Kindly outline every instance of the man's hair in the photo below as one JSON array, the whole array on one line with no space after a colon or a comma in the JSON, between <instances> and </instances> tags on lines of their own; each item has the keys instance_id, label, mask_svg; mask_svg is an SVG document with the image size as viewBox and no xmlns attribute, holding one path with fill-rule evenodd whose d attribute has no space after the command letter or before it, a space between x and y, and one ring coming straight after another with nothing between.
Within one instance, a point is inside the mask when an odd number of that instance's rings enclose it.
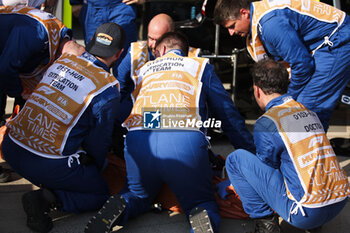
<instances>
[{"instance_id":1,"label":"man's hair","mask_svg":"<svg viewBox=\"0 0 350 233\"><path fill-rule=\"evenodd\" d=\"M240 18L240 9L244 8L249 10L250 8L250 3L254 0L218 0L215 6L214 11L214 21L216 24L220 24L220 25L224 23L224 21L231 20L235 20Z\"/></svg>"},{"instance_id":2,"label":"man's hair","mask_svg":"<svg viewBox=\"0 0 350 233\"><path fill-rule=\"evenodd\" d=\"M253 78L253 82L257 87L261 88L264 93L268 95L276 93L283 94L287 93L289 81L289 74L286 68L283 63L279 62L269 59L265 59L255 64L251 70L251 74Z\"/></svg>"},{"instance_id":3,"label":"man's hair","mask_svg":"<svg viewBox=\"0 0 350 233\"><path fill-rule=\"evenodd\" d=\"M167 50L174 49L179 49L187 56L189 48L189 43L187 38L183 33L177 32L168 32L164 34L157 40L156 44L156 48L159 44L163 43L166 45L167 49Z\"/></svg>"}]
</instances>

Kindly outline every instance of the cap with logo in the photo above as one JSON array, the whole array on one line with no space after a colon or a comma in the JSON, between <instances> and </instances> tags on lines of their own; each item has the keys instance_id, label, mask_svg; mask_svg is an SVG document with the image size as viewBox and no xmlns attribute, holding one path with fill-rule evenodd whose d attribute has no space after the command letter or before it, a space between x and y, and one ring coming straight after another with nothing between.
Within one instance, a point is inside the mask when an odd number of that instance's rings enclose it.
<instances>
[{"instance_id":1,"label":"cap with logo","mask_svg":"<svg viewBox=\"0 0 350 233\"><path fill-rule=\"evenodd\" d=\"M96 56L103 57L110 57L114 55L123 48L125 42L125 38L126 38L124 29L119 25L115 23L106 23L101 25L97 28L95 33L93 37L87 45L86 50L90 53Z\"/></svg>"}]
</instances>

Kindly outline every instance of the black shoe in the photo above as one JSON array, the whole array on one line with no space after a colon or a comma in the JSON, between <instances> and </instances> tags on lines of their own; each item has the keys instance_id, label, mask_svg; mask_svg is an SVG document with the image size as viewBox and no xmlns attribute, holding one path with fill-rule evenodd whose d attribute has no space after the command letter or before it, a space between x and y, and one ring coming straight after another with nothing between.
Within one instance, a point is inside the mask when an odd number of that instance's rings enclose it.
<instances>
[{"instance_id":1,"label":"black shoe","mask_svg":"<svg viewBox=\"0 0 350 233\"><path fill-rule=\"evenodd\" d=\"M277 215L274 215L263 218L255 219L255 233L281 233L281 230L279 224L278 217Z\"/></svg>"},{"instance_id":2,"label":"black shoe","mask_svg":"<svg viewBox=\"0 0 350 233\"><path fill-rule=\"evenodd\" d=\"M22 204L25 212L27 216L27 226L32 230L36 232L45 233L50 231L53 227L52 219L48 214L50 208L54 206L56 201L54 194L50 191L46 189L40 189L38 190L32 191L25 193L22 197Z\"/></svg>"},{"instance_id":3,"label":"black shoe","mask_svg":"<svg viewBox=\"0 0 350 233\"><path fill-rule=\"evenodd\" d=\"M336 155L341 156L350 156L350 139L346 138L332 138L331 140L330 138L330 143Z\"/></svg>"},{"instance_id":4,"label":"black shoe","mask_svg":"<svg viewBox=\"0 0 350 233\"><path fill-rule=\"evenodd\" d=\"M124 198L122 196L118 195L114 195L109 198L105 203L103 207L99 210L97 214L91 218L85 228L84 232L87 233L106 233L111 231L113 227L117 224L117 220L121 215L125 209L126 207L126 202Z\"/></svg>"},{"instance_id":5,"label":"black shoe","mask_svg":"<svg viewBox=\"0 0 350 233\"><path fill-rule=\"evenodd\" d=\"M212 227L210 219L206 210L202 207L197 207L193 209L192 209L189 216L189 220L194 233L212 233L214 232Z\"/></svg>"},{"instance_id":6,"label":"black shoe","mask_svg":"<svg viewBox=\"0 0 350 233\"><path fill-rule=\"evenodd\" d=\"M1 165L0 168L0 183L6 183L9 179L10 176L8 172L5 171L2 167Z\"/></svg>"},{"instance_id":7,"label":"black shoe","mask_svg":"<svg viewBox=\"0 0 350 233\"><path fill-rule=\"evenodd\" d=\"M314 233L321 232L322 226L320 226L315 228L309 229L307 229L306 228L305 233Z\"/></svg>"}]
</instances>

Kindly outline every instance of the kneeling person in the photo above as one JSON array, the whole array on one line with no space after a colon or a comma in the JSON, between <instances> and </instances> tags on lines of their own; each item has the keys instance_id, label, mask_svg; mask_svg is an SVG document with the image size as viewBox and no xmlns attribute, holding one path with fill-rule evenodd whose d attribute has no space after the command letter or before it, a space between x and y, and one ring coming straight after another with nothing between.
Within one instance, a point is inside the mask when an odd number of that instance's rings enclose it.
<instances>
[{"instance_id":1,"label":"kneeling person","mask_svg":"<svg viewBox=\"0 0 350 233\"><path fill-rule=\"evenodd\" d=\"M203 58L187 57L188 42L181 34L174 32L167 32L157 41L156 52L158 58L145 64L134 77L136 86L135 91L135 102L131 113L124 124L129 130L125 140L125 156L129 191L110 198L105 205L87 225L85 232L94 233L109 232L115 224L122 225L130 218L135 217L149 210L163 183L168 184L189 219L194 232L218 232L220 221L219 213L212 186L212 174L208 154L208 141L205 134L207 129L200 124L208 119L208 111L223 124L218 124L228 136L232 144L237 148L244 148L251 151L255 150L252 136L245 126L244 120L239 113L207 59Z\"/></svg>"},{"instance_id":2,"label":"kneeling person","mask_svg":"<svg viewBox=\"0 0 350 233\"><path fill-rule=\"evenodd\" d=\"M53 225L51 219L47 213L51 207L55 206L66 212L80 212L100 208L109 196L109 190L102 174L107 162L106 157L111 140L113 126L115 122L117 109L120 97L117 79L109 73L109 69L118 58L121 53L125 39L125 33L119 25L112 23L100 25L93 38L87 46L87 51L79 56L71 54L64 54L49 67L43 78L18 115L8 123L9 133L3 142L2 151L5 159L15 171L34 184L44 188L23 194L22 203L27 216L27 224L32 230L40 232L49 232ZM72 44L67 44L74 53L81 50Z\"/></svg>"},{"instance_id":3,"label":"kneeling person","mask_svg":"<svg viewBox=\"0 0 350 233\"><path fill-rule=\"evenodd\" d=\"M305 229L316 228L331 220L340 212L347 202L347 197L350 193L348 179L344 171L340 166L336 156L327 138L321 123L317 115L287 95L288 81L288 74L283 65L271 60L263 60L255 65L253 69L254 94L257 102L262 109L266 111L264 115L257 120L254 129L254 137L257 151L256 155L244 150L237 150L230 154L226 161L226 167L230 181L240 197L245 210L251 217L256 219L256 232L280 232L277 216L272 214L276 211L285 221L298 228Z\"/></svg>"}]
</instances>

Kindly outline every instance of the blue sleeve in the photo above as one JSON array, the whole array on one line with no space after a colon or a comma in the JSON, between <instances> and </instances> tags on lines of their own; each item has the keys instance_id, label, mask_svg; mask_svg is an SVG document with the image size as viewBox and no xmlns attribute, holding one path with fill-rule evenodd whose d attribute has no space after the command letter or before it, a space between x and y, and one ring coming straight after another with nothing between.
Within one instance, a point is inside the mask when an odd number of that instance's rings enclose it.
<instances>
[{"instance_id":1,"label":"blue sleeve","mask_svg":"<svg viewBox=\"0 0 350 233\"><path fill-rule=\"evenodd\" d=\"M118 73L117 80L119 81L120 87L121 101L122 101L126 98L128 98L134 89L134 84L131 78L131 60L130 47L128 51L128 52L125 56L121 62L118 67Z\"/></svg>"},{"instance_id":2,"label":"blue sleeve","mask_svg":"<svg viewBox=\"0 0 350 233\"><path fill-rule=\"evenodd\" d=\"M259 159L264 163L276 169L280 167L281 160L280 156L284 148L284 145L278 133L278 131L274 123L269 118L263 117L258 119L254 127L254 139L256 147L256 154Z\"/></svg>"},{"instance_id":3,"label":"blue sleeve","mask_svg":"<svg viewBox=\"0 0 350 233\"><path fill-rule=\"evenodd\" d=\"M222 124L221 126L225 134L228 136L231 143L236 149L242 148L250 151L255 154L255 147L253 142L253 138L251 134L246 127L245 122L243 118L235 106L232 100L224 88L221 82L215 73L212 65L207 64L203 74L202 80L206 94L207 102L209 111L216 119L221 120Z\"/></svg>"},{"instance_id":4,"label":"blue sleeve","mask_svg":"<svg viewBox=\"0 0 350 233\"><path fill-rule=\"evenodd\" d=\"M106 163L106 159L107 153L112 142L112 137L115 121L116 123L116 118L119 101L120 96L118 94L117 98L113 98L104 100L98 97L94 102L92 106L92 114L94 118L94 125L90 128L88 133L85 138L82 145L84 150L90 155L93 156L99 169L103 169ZM117 87L111 87L102 94L109 95L108 91L109 92L116 92ZM116 95L113 93L114 97Z\"/></svg>"},{"instance_id":5,"label":"blue sleeve","mask_svg":"<svg viewBox=\"0 0 350 233\"><path fill-rule=\"evenodd\" d=\"M117 114L118 122L119 125L128 117L131 111L133 104L131 97L131 93L133 92L135 86L133 81L131 77L131 60L130 47L126 55L121 62L118 67L118 71L117 80L119 81L121 98L120 99L120 107Z\"/></svg>"},{"instance_id":6,"label":"blue sleeve","mask_svg":"<svg viewBox=\"0 0 350 233\"><path fill-rule=\"evenodd\" d=\"M77 123L70 132L63 154L68 155L75 153L81 147L89 155L93 157L99 170L102 170L105 166L107 162L106 156L112 141L112 135L116 117L120 97L117 88L113 86L93 98L91 102Z\"/></svg>"},{"instance_id":7,"label":"blue sleeve","mask_svg":"<svg viewBox=\"0 0 350 233\"><path fill-rule=\"evenodd\" d=\"M73 38L73 33L71 29L66 27L64 27L63 29L62 27L60 34L60 38L61 40L65 37L67 36L70 40L71 39Z\"/></svg>"},{"instance_id":8,"label":"blue sleeve","mask_svg":"<svg viewBox=\"0 0 350 233\"><path fill-rule=\"evenodd\" d=\"M272 56L281 58L291 65L291 78L288 93L293 96L294 100L298 96L305 86L305 85L311 78L315 69L314 60L310 53L302 42L298 33L289 22L290 19L276 16L270 16L266 15L267 19L262 19L260 23L262 27L261 38L267 50Z\"/></svg>"},{"instance_id":9,"label":"blue sleeve","mask_svg":"<svg viewBox=\"0 0 350 233\"><path fill-rule=\"evenodd\" d=\"M47 37L46 32L42 31L35 33L33 32L37 32L37 28L26 25L20 26L13 27L10 34L7 39L6 43L2 52L0 56L0 80L3 85L1 85L1 91L5 90L8 95L12 97L19 96L22 91L22 87L21 82L19 78L19 74L22 69L29 63L33 63L33 56L37 56L42 53L42 52L45 47L45 42L47 41Z\"/></svg>"}]
</instances>

